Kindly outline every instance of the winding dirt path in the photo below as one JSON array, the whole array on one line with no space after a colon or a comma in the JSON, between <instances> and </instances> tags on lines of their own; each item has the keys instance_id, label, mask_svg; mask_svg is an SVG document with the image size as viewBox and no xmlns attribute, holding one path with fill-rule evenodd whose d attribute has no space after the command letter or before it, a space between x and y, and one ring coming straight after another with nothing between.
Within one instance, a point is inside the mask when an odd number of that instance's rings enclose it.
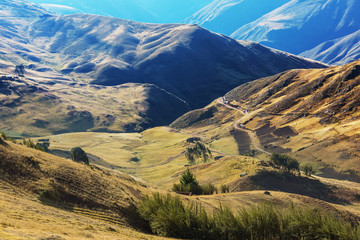
<instances>
[{"instance_id":1,"label":"winding dirt path","mask_svg":"<svg viewBox=\"0 0 360 240\"><path fill-rule=\"evenodd\" d=\"M253 131L244 127L241 127L240 121L242 120L240 119L236 121L235 120L233 128L237 129L237 130L246 132L249 136L251 140L251 142L255 149L266 154L271 155L271 153L263 149L261 145L260 141L256 134L257 133ZM217 101L224 106L229 109L230 109L241 112L242 114L247 115L248 113L247 111L240 108L237 108L229 105L223 102L223 98L218 98Z\"/></svg>"}]
</instances>

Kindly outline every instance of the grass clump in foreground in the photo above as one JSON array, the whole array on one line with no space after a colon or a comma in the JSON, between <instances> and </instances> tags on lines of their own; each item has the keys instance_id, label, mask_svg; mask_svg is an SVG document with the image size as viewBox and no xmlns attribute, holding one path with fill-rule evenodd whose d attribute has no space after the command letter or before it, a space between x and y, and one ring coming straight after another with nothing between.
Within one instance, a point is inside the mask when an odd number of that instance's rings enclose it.
<instances>
[{"instance_id":1,"label":"grass clump in foreground","mask_svg":"<svg viewBox=\"0 0 360 240\"><path fill-rule=\"evenodd\" d=\"M211 213L207 213L203 207L198 203L191 203L185 206L178 196L162 195L156 193L149 197L145 197L142 202L138 205L138 211L141 217L146 220L154 233L162 236L189 239L208 239L223 240L247 239L251 240L264 239L294 240L301 239L336 239L351 240L360 239L360 228L353 223L347 222L337 216L330 213L322 213L315 209L309 209L299 208L292 205L287 209L283 210L279 210L270 204L264 204L248 208L244 208L240 210L235 214L228 208L220 206Z\"/></svg>"}]
</instances>

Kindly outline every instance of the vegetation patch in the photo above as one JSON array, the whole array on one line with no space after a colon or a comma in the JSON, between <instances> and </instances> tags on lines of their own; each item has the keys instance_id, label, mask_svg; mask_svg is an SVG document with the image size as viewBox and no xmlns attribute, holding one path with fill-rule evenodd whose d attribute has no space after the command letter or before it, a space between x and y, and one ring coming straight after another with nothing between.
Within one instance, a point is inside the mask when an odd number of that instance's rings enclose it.
<instances>
[{"instance_id":1,"label":"vegetation patch","mask_svg":"<svg viewBox=\"0 0 360 240\"><path fill-rule=\"evenodd\" d=\"M138 211L141 217L147 222L154 233L162 236L189 239L213 239L217 240L240 239L280 239L284 240L301 239L346 239L351 240L360 238L360 227L355 223L347 222L340 217L327 212L321 212L316 209L310 209L300 208L293 205L286 209L280 210L269 204L264 204L248 208L242 208L236 213L232 212L229 208L220 206L211 213L206 212L204 208L198 203L191 202L187 205L183 204L178 196L174 197L170 195L162 195L156 193L149 197L145 197L142 202L138 205Z\"/></svg>"},{"instance_id":2,"label":"vegetation patch","mask_svg":"<svg viewBox=\"0 0 360 240\"><path fill-rule=\"evenodd\" d=\"M174 184L172 190L176 192L184 194L186 193L190 195L194 194L199 195L210 195L214 193L214 192L218 192L217 188L213 185L211 184L203 185L199 185L198 181L196 179L195 175L191 173L189 169L187 169L187 171L182 175L180 180L180 184Z\"/></svg>"}]
</instances>

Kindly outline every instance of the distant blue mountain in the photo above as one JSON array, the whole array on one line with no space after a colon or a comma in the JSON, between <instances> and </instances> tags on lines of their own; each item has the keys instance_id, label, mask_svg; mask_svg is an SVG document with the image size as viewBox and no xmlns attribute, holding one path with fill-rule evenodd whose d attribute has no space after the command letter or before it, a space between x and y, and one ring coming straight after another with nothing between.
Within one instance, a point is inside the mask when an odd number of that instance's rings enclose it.
<instances>
[{"instance_id":1,"label":"distant blue mountain","mask_svg":"<svg viewBox=\"0 0 360 240\"><path fill-rule=\"evenodd\" d=\"M211 3L190 17L184 20L185 23L196 24L200 25L212 31L224 34L229 35L242 26L253 21L267 13L288 2L290 0L213 0Z\"/></svg>"},{"instance_id":2,"label":"distant blue mountain","mask_svg":"<svg viewBox=\"0 0 360 240\"><path fill-rule=\"evenodd\" d=\"M333 40L327 41L317 46L316 47L299 55L309 58L314 59L331 64L336 65L340 65L344 64L360 59L360 29L358 31L349 35Z\"/></svg>"},{"instance_id":3,"label":"distant blue mountain","mask_svg":"<svg viewBox=\"0 0 360 240\"><path fill-rule=\"evenodd\" d=\"M286 4L267 14L255 21L243 26L233 33L231 37L238 39L255 41L271 47L296 54L299 54L315 47L323 42L345 36L351 34L360 29L360 0L292 0Z\"/></svg>"},{"instance_id":4,"label":"distant blue mountain","mask_svg":"<svg viewBox=\"0 0 360 240\"><path fill-rule=\"evenodd\" d=\"M142 22L161 23L177 23L199 10L211 2L211 0L180 0L113 0L37 0L31 0L32 2L40 4L53 4L65 6L61 8L59 7L51 8L55 6L44 5L47 9L52 10L57 13L64 13L61 11L69 7L73 8L77 11L94 14L109 16Z\"/></svg>"}]
</instances>

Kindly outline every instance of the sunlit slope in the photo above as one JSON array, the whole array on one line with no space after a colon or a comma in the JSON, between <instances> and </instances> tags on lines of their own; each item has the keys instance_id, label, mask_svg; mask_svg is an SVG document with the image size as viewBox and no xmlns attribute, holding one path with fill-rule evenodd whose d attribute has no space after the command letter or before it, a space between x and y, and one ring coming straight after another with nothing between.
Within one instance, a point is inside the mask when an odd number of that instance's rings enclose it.
<instances>
[{"instance_id":1,"label":"sunlit slope","mask_svg":"<svg viewBox=\"0 0 360 240\"><path fill-rule=\"evenodd\" d=\"M136 213L134 205L141 197L154 191L149 185L138 182L128 175L92 165L90 166L74 162L16 144L9 142L0 145L0 168L1 176L0 183L1 221L0 236L6 239L24 239L57 236L66 239L100 238L105 239L125 239L154 238L138 232L143 226Z\"/></svg>"},{"instance_id":2,"label":"sunlit slope","mask_svg":"<svg viewBox=\"0 0 360 240\"><path fill-rule=\"evenodd\" d=\"M199 111L206 112L213 108L212 112L219 112L215 109L227 107L228 111L222 114L226 119L235 114L244 114L233 121L239 131L256 134L260 142L262 151L292 153L302 161L316 162L323 166L339 168L345 170L359 170L358 133L359 101L358 86L360 79L359 61L347 65L320 70L292 70L270 77L261 79L251 83L242 85L226 94L225 98L230 104L220 104L220 100L213 103L217 107L208 107ZM210 131L215 131L212 124L221 121L221 115L207 115L201 119L196 115L195 120L189 121L196 111L187 114L175 121L172 126L180 128L189 127L193 131L202 126Z\"/></svg>"},{"instance_id":3,"label":"sunlit slope","mask_svg":"<svg viewBox=\"0 0 360 240\"><path fill-rule=\"evenodd\" d=\"M26 78L16 79L0 80L0 100L1 118L0 129L10 132L14 135L37 136L67 132L96 131L120 132L139 131L149 127L167 124L172 121L177 114L186 112L189 108L185 102L164 90L150 84L136 84L130 83L112 87L100 86L78 83L69 78L62 78L58 75L47 73L40 74L32 71L27 71Z\"/></svg>"}]
</instances>

